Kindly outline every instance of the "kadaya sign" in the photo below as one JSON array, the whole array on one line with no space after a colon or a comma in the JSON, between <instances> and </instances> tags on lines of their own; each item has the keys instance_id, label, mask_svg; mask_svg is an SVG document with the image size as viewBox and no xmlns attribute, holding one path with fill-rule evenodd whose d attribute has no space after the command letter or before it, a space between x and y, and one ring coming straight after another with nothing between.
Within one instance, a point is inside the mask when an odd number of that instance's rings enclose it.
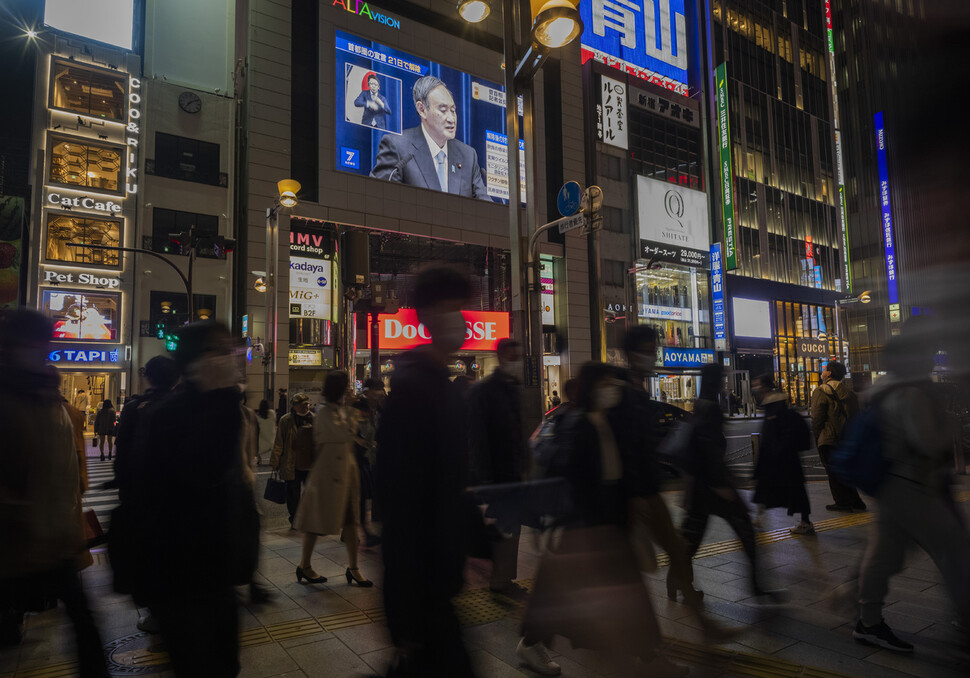
<instances>
[{"instance_id":1,"label":"kadaya sign","mask_svg":"<svg viewBox=\"0 0 970 678\"><path fill-rule=\"evenodd\" d=\"M394 314L378 314L379 336L379 348L383 350L405 350L425 344L431 343L431 335L423 324L419 323L415 309L402 309ZM462 311L466 325L465 343L461 347L461 351L494 351L499 340L510 337L510 317L508 313L497 312Z\"/></svg>"}]
</instances>

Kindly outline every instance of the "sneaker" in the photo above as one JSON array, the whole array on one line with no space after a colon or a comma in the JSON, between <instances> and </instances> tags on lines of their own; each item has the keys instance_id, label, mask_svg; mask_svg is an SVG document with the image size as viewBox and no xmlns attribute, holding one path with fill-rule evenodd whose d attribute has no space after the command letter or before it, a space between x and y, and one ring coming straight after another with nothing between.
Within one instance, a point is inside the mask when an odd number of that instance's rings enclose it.
<instances>
[{"instance_id":1,"label":"sneaker","mask_svg":"<svg viewBox=\"0 0 970 678\"><path fill-rule=\"evenodd\" d=\"M805 535L810 536L816 534L814 526L811 522L807 522L801 521L789 530L792 535Z\"/></svg>"},{"instance_id":2,"label":"sneaker","mask_svg":"<svg viewBox=\"0 0 970 678\"><path fill-rule=\"evenodd\" d=\"M827 511L838 512L845 512L852 513L854 509L850 506L846 505L832 504L825 507Z\"/></svg>"},{"instance_id":3,"label":"sneaker","mask_svg":"<svg viewBox=\"0 0 970 678\"><path fill-rule=\"evenodd\" d=\"M547 650L541 643L537 643L531 646L527 646L523 637L520 641L516 649L516 654L521 661L527 668L541 675L548 676L558 676L562 674L561 666L550 658Z\"/></svg>"},{"instance_id":4,"label":"sneaker","mask_svg":"<svg viewBox=\"0 0 970 678\"><path fill-rule=\"evenodd\" d=\"M876 625L867 628L860 619L852 635L854 639L884 648L892 651L904 653L909 653L913 651L914 647L913 645L897 638L887 624L883 621Z\"/></svg>"}]
</instances>

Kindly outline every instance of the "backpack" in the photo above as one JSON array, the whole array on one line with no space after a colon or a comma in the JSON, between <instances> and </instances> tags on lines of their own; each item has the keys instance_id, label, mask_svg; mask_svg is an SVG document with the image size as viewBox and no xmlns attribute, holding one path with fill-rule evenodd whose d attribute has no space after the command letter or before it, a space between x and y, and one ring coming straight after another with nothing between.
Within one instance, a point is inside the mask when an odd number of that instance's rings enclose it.
<instances>
[{"instance_id":1,"label":"backpack","mask_svg":"<svg viewBox=\"0 0 970 678\"><path fill-rule=\"evenodd\" d=\"M883 485L889 470L889 464L884 455L880 408L877 401L850 419L844 430L842 438L829 459L830 466L834 474L847 485L858 489L871 496Z\"/></svg>"},{"instance_id":2,"label":"backpack","mask_svg":"<svg viewBox=\"0 0 970 678\"><path fill-rule=\"evenodd\" d=\"M836 423L835 427L839 438L844 438L847 430L847 424L859 413L858 402L854 394L850 392L850 398L844 399L840 397L834 390L827 390L824 385L819 387L824 395L830 402L835 404L834 419Z\"/></svg>"}]
</instances>

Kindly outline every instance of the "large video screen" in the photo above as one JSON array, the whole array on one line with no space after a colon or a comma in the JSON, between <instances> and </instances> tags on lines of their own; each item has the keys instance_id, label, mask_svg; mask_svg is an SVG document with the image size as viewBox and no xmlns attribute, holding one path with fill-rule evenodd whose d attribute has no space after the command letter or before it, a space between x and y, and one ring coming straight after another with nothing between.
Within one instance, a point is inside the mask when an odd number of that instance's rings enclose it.
<instances>
[{"instance_id":1,"label":"large video screen","mask_svg":"<svg viewBox=\"0 0 970 678\"><path fill-rule=\"evenodd\" d=\"M335 94L336 169L380 179L507 205L509 196L504 87L366 39L336 31L337 88ZM524 144L520 138L520 161L521 201L525 201L524 170Z\"/></svg>"},{"instance_id":2,"label":"large video screen","mask_svg":"<svg viewBox=\"0 0 970 678\"><path fill-rule=\"evenodd\" d=\"M53 339L58 340L72 340L114 342L119 340L119 326L120 294L110 293L71 291L57 291L45 289L42 296L42 312L54 321Z\"/></svg>"},{"instance_id":3,"label":"large video screen","mask_svg":"<svg viewBox=\"0 0 970 678\"><path fill-rule=\"evenodd\" d=\"M46 0L44 24L50 27L83 37L126 49L132 49L134 0L86 0L82 3L78 0Z\"/></svg>"},{"instance_id":4,"label":"large video screen","mask_svg":"<svg viewBox=\"0 0 970 678\"><path fill-rule=\"evenodd\" d=\"M765 339L771 339L770 305L768 301L739 298L733 298L735 336Z\"/></svg>"}]
</instances>

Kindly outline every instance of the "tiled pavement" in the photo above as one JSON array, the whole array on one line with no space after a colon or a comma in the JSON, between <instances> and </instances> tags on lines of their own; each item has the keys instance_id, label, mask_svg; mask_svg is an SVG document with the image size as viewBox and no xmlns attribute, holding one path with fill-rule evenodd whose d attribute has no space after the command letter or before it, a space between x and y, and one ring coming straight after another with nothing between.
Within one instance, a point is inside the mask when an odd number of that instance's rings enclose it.
<instances>
[{"instance_id":1,"label":"tiled pavement","mask_svg":"<svg viewBox=\"0 0 970 678\"><path fill-rule=\"evenodd\" d=\"M970 653L961 648L969 640L953 628L949 599L929 558L920 551L909 554L905 568L892 582L885 613L888 624L918 646L914 656L902 656L855 642L849 637L855 616L850 602L841 602L862 552L871 514L830 514L822 510L813 515L820 530L817 537L792 537L786 530L793 522L781 509L769 512L760 542L767 585L789 590L791 603L778 607L761 607L749 596L746 561L726 524L714 518L695 564L697 585L705 590L705 607L723 623L745 628L736 641L718 648L704 648L698 626L683 605L668 601L662 591L666 567L647 575L656 612L667 641L664 651L672 660L692 666L691 676L858 676L944 678L970 675ZM265 532L258 578L274 590L275 600L265 605L244 604L242 611L242 677L259 678L274 676L349 677L383 672L392 653L383 618L379 585L367 590L345 585L345 550L335 537L319 541L313 567L331 579L326 585L298 585L293 574L300 555L299 534L285 531ZM456 600L468 645L481 677L533 676L518 666L514 653L520 607L508 600L495 599L487 590L487 564L472 560L467 571L468 589ZM130 600L111 591L111 572L102 554L83 575L116 675L167 675L164 652L156 639L136 631L137 612ZM76 676L69 624L62 609L29 616L26 639L19 649L0 652L0 678ZM591 651L573 650L562 640L553 649L566 677L627 676L625 668ZM540 559L534 540L525 535L521 541L520 576L528 586ZM361 549L361 568L364 574L380 582L380 555L376 550ZM812 506L824 506L830 499L826 483L809 483ZM963 476L959 495L961 512L970 515L970 482ZM666 494L676 521L682 516L676 491Z\"/></svg>"}]
</instances>

